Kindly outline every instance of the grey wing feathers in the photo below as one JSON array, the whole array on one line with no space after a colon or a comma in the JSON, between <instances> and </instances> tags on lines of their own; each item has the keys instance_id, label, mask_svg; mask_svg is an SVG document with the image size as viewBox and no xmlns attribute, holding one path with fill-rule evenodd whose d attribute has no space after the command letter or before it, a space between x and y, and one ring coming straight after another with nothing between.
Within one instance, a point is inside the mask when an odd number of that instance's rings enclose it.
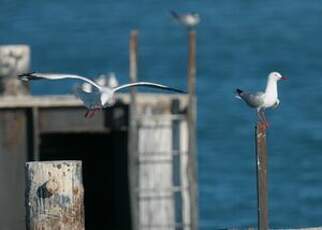
<instances>
[{"instance_id":1,"label":"grey wing feathers","mask_svg":"<svg viewBox=\"0 0 322 230\"><path fill-rule=\"evenodd\" d=\"M76 79L81 80L87 82L96 87L99 89L101 88L101 87L91 80L87 78L77 75L68 74L64 74L46 73L40 73L32 72L30 73L26 73L18 75L18 77L19 79L24 81L35 80L40 80L44 79L51 80L73 79Z\"/></svg>"},{"instance_id":2,"label":"grey wing feathers","mask_svg":"<svg viewBox=\"0 0 322 230\"><path fill-rule=\"evenodd\" d=\"M135 83L131 83L123 85L120 86L113 89L114 92L119 90L122 89L130 87L136 87L143 86L148 87L157 88L170 91L181 93L188 93L184 91L179 89L174 88L159 84L147 82L137 82Z\"/></svg>"},{"instance_id":3,"label":"grey wing feathers","mask_svg":"<svg viewBox=\"0 0 322 230\"><path fill-rule=\"evenodd\" d=\"M86 92L80 88L76 88L74 92L74 95L79 98L88 109L91 109L99 106L100 104L100 94L98 91L90 92Z\"/></svg>"},{"instance_id":4,"label":"grey wing feathers","mask_svg":"<svg viewBox=\"0 0 322 230\"><path fill-rule=\"evenodd\" d=\"M238 95L247 103L245 104L249 105L251 107L255 107L253 108L260 107L264 102L264 98L263 100L264 93L262 92L258 92L254 94L246 92L243 91L243 92Z\"/></svg>"}]
</instances>

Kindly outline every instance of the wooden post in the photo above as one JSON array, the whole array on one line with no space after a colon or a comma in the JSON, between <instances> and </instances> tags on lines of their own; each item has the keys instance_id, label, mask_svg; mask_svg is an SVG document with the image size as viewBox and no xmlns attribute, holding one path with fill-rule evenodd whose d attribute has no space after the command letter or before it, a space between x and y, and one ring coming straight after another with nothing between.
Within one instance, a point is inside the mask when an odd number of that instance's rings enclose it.
<instances>
[{"instance_id":1,"label":"wooden post","mask_svg":"<svg viewBox=\"0 0 322 230\"><path fill-rule=\"evenodd\" d=\"M128 136L129 142L128 148L129 160L128 164L129 170L128 169L129 175L129 181L130 189L129 187L131 204L130 205L131 209L132 225L132 230L139 230L139 210L137 193L138 181L138 176L137 163L138 155L137 148L138 148L137 144L138 140L137 133L137 122L136 99L136 88L132 87L130 92L131 94L130 105L129 128ZM135 83L137 80L137 65L138 59L137 61L138 37L138 30L133 30L130 35L129 48L129 61L130 69L129 67L130 82Z\"/></svg>"},{"instance_id":2,"label":"wooden post","mask_svg":"<svg viewBox=\"0 0 322 230\"><path fill-rule=\"evenodd\" d=\"M30 61L30 50L29 46L25 45L2 45L0 48L0 80L1 78L0 87L0 93L4 95L8 95L12 96L15 95L28 94L29 92L28 84L18 80L16 76L21 73L29 71Z\"/></svg>"},{"instance_id":3,"label":"wooden post","mask_svg":"<svg viewBox=\"0 0 322 230\"><path fill-rule=\"evenodd\" d=\"M38 229L54 230L58 229L63 230L81 230L85 229L84 224L84 207L83 196L84 194L82 182L82 168L81 161L48 161L38 162L27 162L25 170L26 178L26 224L28 230L40 230Z\"/></svg>"},{"instance_id":4,"label":"wooden post","mask_svg":"<svg viewBox=\"0 0 322 230\"><path fill-rule=\"evenodd\" d=\"M188 164L189 170L188 177L189 175L190 200L191 204L191 224L192 230L198 229L198 205L197 182L197 163L196 132L196 111L197 107L196 102L196 95L195 90L196 86L196 31L192 30L188 32L189 49L188 50L188 91L189 95L188 104L188 124L189 138L188 136L189 144L188 142L189 150L189 160Z\"/></svg>"},{"instance_id":5,"label":"wooden post","mask_svg":"<svg viewBox=\"0 0 322 230\"><path fill-rule=\"evenodd\" d=\"M258 230L267 230L269 226L268 217L268 200L267 177L267 152L266 137L266 133L265 128L263 124L258 124L255 128L255 132L256 154L256 164L257 186L257 197L258 219Z\"/></svg>"},{"instance_id":6,"label":"wooden post","mask_svg":"<svg viewBox=\"0 0 322 230\"><path fill-rule=\"evenodd\" d=\"M0 222L0 229L20 230L25 228L24 217L25 217L24 196L25 184L24 169L24 165L27 159L27 148L28 144L26 139L28 122L25 115L25 110L17 108L13 109L9 108L1 108L0 117L0 187L1 185L0 194L0 204L1 209Z\"/></svg>"}]
</instances>

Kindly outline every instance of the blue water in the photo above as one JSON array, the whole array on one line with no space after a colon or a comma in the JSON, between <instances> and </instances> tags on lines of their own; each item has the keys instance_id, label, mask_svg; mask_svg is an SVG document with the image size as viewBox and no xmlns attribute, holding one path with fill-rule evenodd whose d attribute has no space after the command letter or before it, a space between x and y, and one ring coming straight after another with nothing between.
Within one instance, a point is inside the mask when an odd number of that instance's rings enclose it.
<instances>
[{"instance_id":1,"label":"blue water","mask_svg":"<svg viewBox=\"0 0 322 230\"><path fill-rule=\"evenodd\" d=\"M256 205L253 134L255 113L233 97L234 88L239 87L245 89L264 89L267 73L278 70L290 79L279 84L281 105L278 109L268 113L271 126L268 132L269 152L269 215L271 227L293 227L322 226L322 64L322 8L321 1L315 0L308 1L292 0L270 1L240 0L230 1L203 0L157 1L153 0L95 1L80 1L0 0L0 44L23 43L30 44L32 51L32 70L78 73L89 77L114 70L121 82L128 82L128 39L130 30L137 27L140 31L139 79L160 82L181 88L186 88L186 72L187 50L185 31L173 22L168 12L171 8L180 11L196 11L201 14L202 22L198 29L198 69L197 90L199 99L198 104L198 150L199 172L200 229L213 229L222 227L251 226L256 224ZM70 84L41 82L33 84L32 94L48 94L69 93Z\"/></svg>"}]
</instances>

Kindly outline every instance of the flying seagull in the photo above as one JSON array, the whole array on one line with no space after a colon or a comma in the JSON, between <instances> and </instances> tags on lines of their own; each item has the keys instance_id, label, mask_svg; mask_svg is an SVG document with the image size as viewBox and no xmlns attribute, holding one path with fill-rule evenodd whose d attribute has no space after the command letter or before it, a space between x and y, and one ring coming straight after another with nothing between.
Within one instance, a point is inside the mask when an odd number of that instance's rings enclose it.
<instances>
[{"instance_id":1,"label":"flying seagull","mask_svg":"<svg viewBox=\"0 0 322 230\"><path fill-rule=\"evenodd\" d=\"M286 80L287 78L282 76L279 72L273 72L268 75L268 78L266 87L265 92L260 92L252 93L246 92L240 89L236 89L236 93L237 93L236 97L243 100L247 105L253 108L256 108L257 116L259 120L264 126L267 129L269 125L264 113L265 109L273 107L273 108L277 108L278 107L280 102L278 98L277 82L280 80Z\"/></svg>"},{"instance_id":2,"label":"flying seagull","mask_svg":"<svg viewBox=\"0 0 322 230\"><path fill-rule=\"evenodd\" d=\"M18 75L19 79L24 81L45 79L48 80L54 80L71 79L80 80L88 83L93 86L93 90L90 92L84 90L80 87L78 87L74 90L74 94L83 102L84 106L88 109L85 115L86 118L90 118L98 111L104 108L112 106L115 102L114 93L122 89L133 87L138 87L142 86L162 89L179 93L186 93L185 91L173 88L163 85L154 83L146 82L138 82L126 84L114 88L110 87L102 86L87 78L78 75L68 74L41 73L31 72L33 73L26 73Z\"/></svg>"},{"instance_id":3,"label":"flying seagull","mask_svg":"<svg viewBox=\"0 0 322 230\"><path fill-rule=\"evenodd\" d=\"M200 22L200 18L199 14L194 12L182 14L179 14L174 11L170 11L171 15L174 17L176 21L183 25L190 30L195 28L199 23Z\"/></svg>"}]
</instances>

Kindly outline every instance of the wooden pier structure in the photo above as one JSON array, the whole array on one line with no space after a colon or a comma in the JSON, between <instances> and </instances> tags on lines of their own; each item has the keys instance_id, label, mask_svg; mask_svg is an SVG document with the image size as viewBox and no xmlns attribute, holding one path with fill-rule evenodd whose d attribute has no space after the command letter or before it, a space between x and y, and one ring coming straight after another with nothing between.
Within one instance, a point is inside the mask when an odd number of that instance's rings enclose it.
<instances>
[{"instance_id":1,"label":"wooden pier structure","mask_svg":"<svg viewBox=\"0 0 322 230\"><path fill-rule=\"evenodd\" d=\"M25 163L31 167L33 161L38 163L50 161L82 161L82 173L84 189L85 225L86 229L123 229L146 230L171 229L197 230L197 202L195 116L196 112L195 95L164 94L156 93L140 93L134 90L129 93L116 94L116 104L98 113L90 120L82 117L86 110L80 100L71 95L45 96L31 96L25 93L20 93L21 87L14 77L12 81L19 86L9 93L4 90L0 100L0 207L7 207L0 214L0 229L20 230L25 228L26 222L30 223L29 203L24 207L25 201L32 197L28 189L31 176L25 176ZM130 37L130 81L137 81L138 31L133 31ZM28 71L29 65L9 73L14 76L18 73ZM195 70L189 72L188 79L195 78ZM36 229L37 224L27 224L28 229ZM189 85L189 92L194 92L194 86ZM25 52L24 57L29 60L29 52ZM45 199L48 197L44 196L36 199ZM44 178L42 186L47 183ZM17 68L17 63L11 68ZM188 36L195 36L193 32ZM190 55L190 60L195 59ZM10 49L15 50L14 46Z\"/></svg>"}]
</instances>

